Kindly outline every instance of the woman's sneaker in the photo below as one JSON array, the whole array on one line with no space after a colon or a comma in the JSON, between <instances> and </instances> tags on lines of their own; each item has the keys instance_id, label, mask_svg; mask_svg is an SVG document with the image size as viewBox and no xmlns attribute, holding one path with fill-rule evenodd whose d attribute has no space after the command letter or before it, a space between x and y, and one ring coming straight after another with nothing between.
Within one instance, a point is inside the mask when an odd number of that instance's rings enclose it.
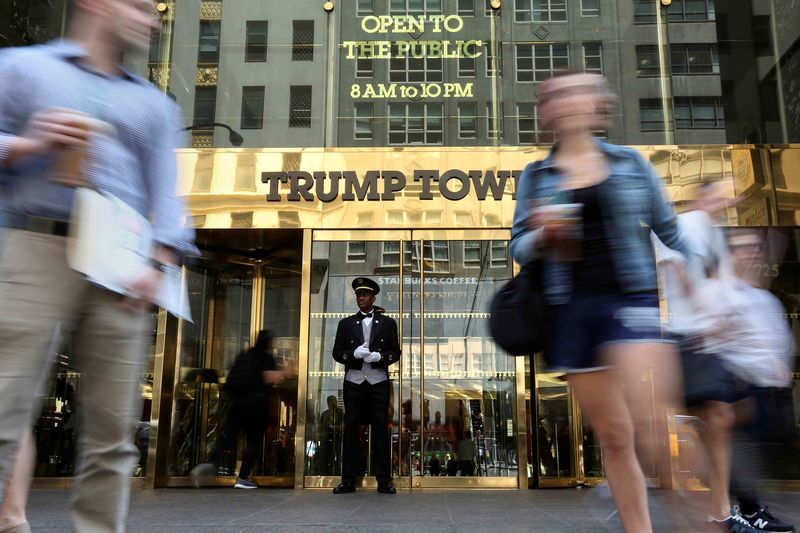
<instances>
[{"instance_id":1,"label":"woman's sneaker","mask_svg":"<svg viewBox=\"0 0 800 533\"><path fill-rule=\"evenodd\" d=\"M233 488L240 489L256 489L257 485L250 480L237 477L236 482Z\"/></svg>"},{"instance_id":2,"label":"woman's sneaker","mask_svg":"<svg viewBox=\"0 0 800 533\"><path fill-rule=\"evenodd\" d=\"M759 508L759 511L750 515L742 515L745 520L754 528L763 531L787 533L794 532L795 530L794 526L783 522L774 516L769 512L767 507Z\"/></svg>"}]
</instances>

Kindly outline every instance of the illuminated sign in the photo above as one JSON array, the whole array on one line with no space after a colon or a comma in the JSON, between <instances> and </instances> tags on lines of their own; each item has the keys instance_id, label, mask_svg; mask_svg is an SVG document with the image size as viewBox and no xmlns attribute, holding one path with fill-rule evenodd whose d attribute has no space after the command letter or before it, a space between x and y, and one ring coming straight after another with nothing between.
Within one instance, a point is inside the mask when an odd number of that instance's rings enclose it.
<instances>
[{"instance_id":1,"label":"illuminated sign","mask_svg":"<svg viewBox=\"0 0 800 533\"><path fill-rule=\"evenodd\" d=\"M446 38L464 29L464 21L462 17L454 15L423 15L419 16L364 16L361 22L361 30L370 36L377 34L399 36L395 39L383 39L349 40L341 42L347 60L356 61L360 59L385 60L400 59L405 61L435 59L476 59L483 55L484 41L471 39L467 40ZM353 99L384 99L405 98L414 100L428 98L473 98L473 83L450 82L446 83L434 82L422 83L418 85L397 83L367 83L353 83L350 94ZM429 27L430 32L442 38L431 40L421 40L417 39L425 32L426 23Z\"/></svg>"}]
</instances>

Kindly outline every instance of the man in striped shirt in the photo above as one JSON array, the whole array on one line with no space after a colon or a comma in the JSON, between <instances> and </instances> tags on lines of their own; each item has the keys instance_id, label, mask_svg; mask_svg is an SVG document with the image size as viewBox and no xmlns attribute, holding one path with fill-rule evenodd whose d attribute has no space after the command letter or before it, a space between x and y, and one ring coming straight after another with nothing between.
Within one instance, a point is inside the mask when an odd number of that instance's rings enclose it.
<instances>
[{"instance_id":1,"label":"man in striped shirt","mask_svg":"<svg viewBox=\"0 0 800 533\"><path fill-rule=\"evenodd\" d=\"M709 450L712 511L709 521L724 531L746 533L756 530L785 532L794 531L792 526L784 523L760 506L754 488L756 480L746 480L740 471L732 476L732 471L750 466L742 463L746 458L732 455L732 441L735 428L753 423L753 407L763 390L786 387L790 384L794 355L794 345L781 303L768 291L759 287L764 266L764 237L759 229L736 228L729 231L727 239L731 260L732 275L710 278L699 283L692 298L699 317L703 316L705 325L699 357L700 364L693 370L702 373L696 400L702 400L706 428L704 439ZM734 491L746 508L730 512L729 488L732 478L738 478L737 486L752 485L746 498L741 490Z\"/></svg>"},{"instance_id":2,"label":"man in striped shirt","mask_svg":"<svg viewBox=\"0 0 800 533\"><path fill-rule=\"evenodd\" d=\"M154 24L152 0L72 0L68 39L45 45L7 51L0 59L0 183L7 193L5 234L0 259L0 501L21 436L34 423L37 413L36 383L47 370L48 348L57 329L70 336L81 375L79 396L82 412L82 452L75 483L71 517L73 530L84 532L119 532L125 528L132 470L139 456L132 435L140 408L139 375L145 361L145 337L148 333L147 308L154 302L167 267L196 252L192 232L181 226L184 205L176 195L176 162L174 152L180 127L178 107L151 84L126 70L119 61L126 51L147 46ZM66 264L66 243L75 185L88 186L117 197L152 222L154 245L151 251L151 266L126 287L127 297L90 283Z\"/></svg>"}]
</instances>

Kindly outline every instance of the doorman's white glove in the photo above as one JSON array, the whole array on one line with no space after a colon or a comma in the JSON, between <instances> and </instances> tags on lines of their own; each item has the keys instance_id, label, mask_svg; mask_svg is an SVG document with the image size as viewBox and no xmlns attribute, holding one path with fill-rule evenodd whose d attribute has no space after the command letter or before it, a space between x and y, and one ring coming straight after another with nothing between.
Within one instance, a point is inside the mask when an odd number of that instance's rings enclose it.
<instances>
[{"instance_id":1,"label":"doorman's white glove","mask_svg":"<svg viewBox=\"0 0 800 533\"><path fill-rule=\"evenodd\" d=\"M374 363L380 361L382 355L378 352L371 352L369 355L365 356L363 360L368 363Z\"/></svg>"},{"instance_id":2,"label":"doorman's white glove","mask_svg":"<svg viewBox=\"0 0 800 533\"><path fill-rule=\"evenodd\" d=\"M362 345L355 349L354 353L354 357L358 359L363 359L369 356L370 352L369 348L366 347Z\"/></svg>"}]
</instances>

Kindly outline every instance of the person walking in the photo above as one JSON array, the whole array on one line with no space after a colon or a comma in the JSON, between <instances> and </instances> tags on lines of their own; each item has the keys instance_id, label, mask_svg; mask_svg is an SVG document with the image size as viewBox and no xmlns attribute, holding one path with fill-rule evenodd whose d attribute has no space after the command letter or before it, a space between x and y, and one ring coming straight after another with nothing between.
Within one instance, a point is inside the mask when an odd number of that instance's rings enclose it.
<instances>
[{"instance_id":1,"label":"person walking","mask_svg":"<svg viewBox=\"0 0 800 533\"><path fill-rule=\"evenodd\" d=\"M543 288L552 321L550 340L544 355L553 370L564 371L583 412L601 444L608 482L625 530L632 533L652 532L643 471L637 458L637 445L643 447L645 460L655 461L657 440L666 433L667 408L676 405L678 359L674 345L661 335L655 261L649 234L651 228L665 244L690 257L690 250L679 232L673 208L665 201L661 181L651 166L633 149L611 145L593 137L592 131L605 126L603 117L612 98L603 76L569 71L557 74L540 85L539 109L543 127L555 131L558 140L544 161L527 165L519 181L510 247L513 258L522 265L541 260L543 267ZM654 400L656 418L652 420L649 410ZM642 378L651 372L656 377L651 381Z\"/></svg>"},{"instance_id":2,"label":"person walking","mask_svg":"<svg viewBox=\"0 0 800 533\"><path fill-rule=\"evenodd\" d=\"M156 25L150 0L74 0L67 39L3 53L0 73L0 174L6 194L6 232L0 257L0 500L23 435L33 423L37 381L47 372L51 336L60 327L63 334L71 335L82 374L81 393L83 432L82 452L73 490L71 521L73 530L84 532L123 531L126 520L130 489L130 476L139 455L132 438L140 402L139 375L145 361L146 310L156 299L166 269L181 262L185 256L197 254L192 231L181 224L185 204L176 196L176 148L180 126L178 106L151 84L129 72L118 62L126 51L147 46L150 32ZM152 222L154 243L148 268L125 288L127 297L95 285L68 266L66 258L67 237L75 185L87 186L115 196Z\"/></svg>"},{"instance_id":3,"label":"person walking","mask_svg":"<svg viewBox=\"0 0 800 533\"><path fill-rule=\"evenodd\" d=\"M210 455L211 462L200 464L189 473L196 488L205 483L205 477L216 475L222 452L228 450L234 451L240 433L243 429L245 436L245 448L242 454L241 466L234 485L235 489L254 489L258 487L250 478L252 470L259 456L269 414L269 396L271 387L283 382L291 376L289 369L278 369L273 356L272 340L267 330L260 330L255 345L237 356L226 380L224 388L230 397L231 403L216 446Z\"/></svg>"},{"instance_id":4,"label":"person walking","mask_svg":"<svg viewBox=\"0 0 800 533\"><path fill-rule=\"evenodd\" d=\"M371 465L378 483L378 493L396 494L391 477L389 422L388 418L391 389L387 367L399 361L401 354L396 321L384 314L376 312L374 305L380 286L370 278L360 277L353 280L352 285L359 311L355 314L340 321L338 325L333 350L333 358L346 369L343 393L345 408L345 416L342 461L342 482L333 490L333 494L355 493L357 478L365 473L359 440L359 426L363 420L368 420L371 428Z\"/></svg>"},{"instance_id":5,"label":"person walking","mask_svg":"<svg viewBox=\"0 0 800 533\"><path fill-rule=\"evenodd\" d=\"M766 411L762 407L774 391L790 386L794 357L794 342L785 317L785 311L779 300L768 291L758 286L760 269L764 264L764 237L759 229L738 228L730 230L727 237L732 263L732 276L705 280L694 299L709 325L699 341L698 356L702 358L702 387L690 405L700 405L706 426L703 436L709 456L711 507L707 521L722 530L749 533L759 530L782 532L794 531L794 527L776 517L761 505L756 487L756 471L752 462L761 463L757 453L747 457L733 455L733 439L735 428L750 425L763 426L768 421L755 419ZM730 489L745 507L731 507ZM750 469L749 476L741 475Z\"/></svg>"}]
</instances>

